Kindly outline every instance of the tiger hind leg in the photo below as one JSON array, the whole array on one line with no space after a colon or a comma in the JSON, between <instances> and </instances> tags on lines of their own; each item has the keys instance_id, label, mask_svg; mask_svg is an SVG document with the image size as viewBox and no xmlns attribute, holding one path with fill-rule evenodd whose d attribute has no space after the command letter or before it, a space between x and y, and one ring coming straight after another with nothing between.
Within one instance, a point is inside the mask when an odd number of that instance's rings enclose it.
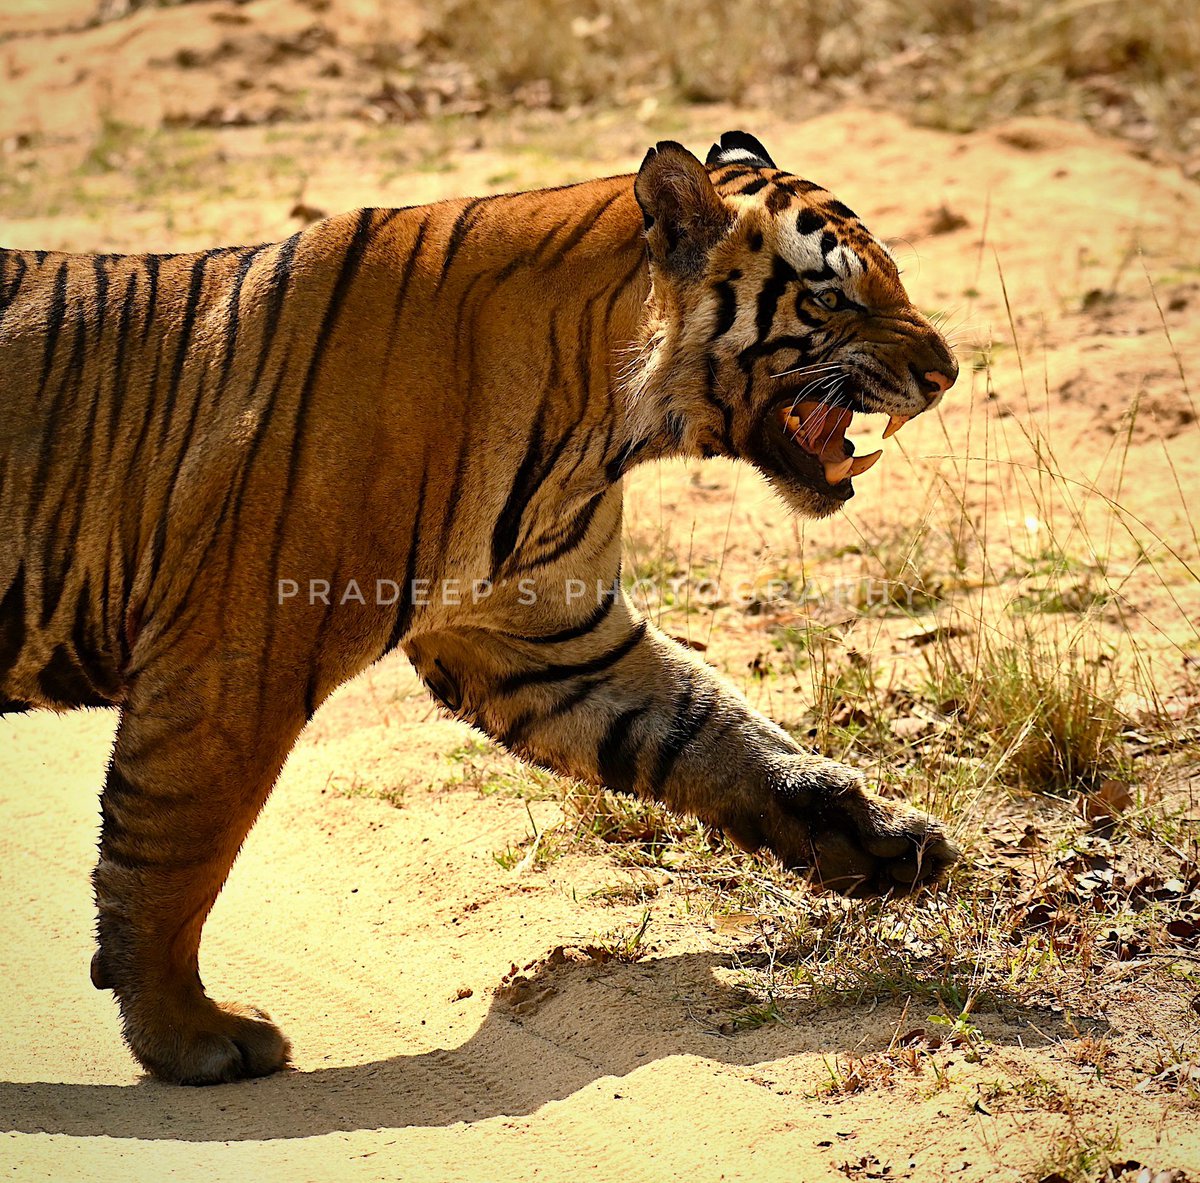
<instances>
[{"instance_id":1,"label":"tiger hind leg","mask_svg":"<svg viewBox=\"0 0 1200 1183\"><path fill-rule=\"evenodd\" d=\"M218 1004L206 996L199 974L198 955L202 926L303 722L303 717L264 734L238 737L227 717L171 718L160 701L142 716L134 703L124 710L103 794L100 857L93 876L98 914L98 949L92 963L93 984L114 991L120 1007L126 1040L141 1065L163 1080L186 1084L213 1084L269 1074L283 1067L291 1051L287 1040L262 1011Z\"/></svg>"}]
</instances>

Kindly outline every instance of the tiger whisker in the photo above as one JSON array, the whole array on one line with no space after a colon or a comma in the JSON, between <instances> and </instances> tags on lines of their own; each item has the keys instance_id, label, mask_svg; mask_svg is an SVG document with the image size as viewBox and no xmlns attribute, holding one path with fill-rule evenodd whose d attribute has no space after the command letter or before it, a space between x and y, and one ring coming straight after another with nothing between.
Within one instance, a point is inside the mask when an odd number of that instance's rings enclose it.
<instances>
[{"instance_id":1,"label":"tiger whisker","mask_svg":"<svg viewBox=\"0 0 1200 1183\"><path fill-rule=\"evenodd\" d=\"M829 388L834 395L838 394L844 381L844 377L840 375L832 375L809 382L796 392L789 410L789 416L794 415L798 404L803 401L802 396L811 389L819 391L823 388ZM818 406L808 415L802 425L801 431L806 430L810 423L814 422L814 416L820 414L823 423L824 417L835 407L826 400L810 400L817 402Z\"/></svg>"},{"instance_id":2,"label":"tiger whisker","mask_svg":"<svg viewBox=\"0 0 1200 1183\"><path fill-rule=\"evenodd\" d=\"M772 378L779 378L801 374L817 373L843 370L844 366L840 363L814 363L810 365L796 367L778 373L769 375Z\"/></svg>"}]
</instances>

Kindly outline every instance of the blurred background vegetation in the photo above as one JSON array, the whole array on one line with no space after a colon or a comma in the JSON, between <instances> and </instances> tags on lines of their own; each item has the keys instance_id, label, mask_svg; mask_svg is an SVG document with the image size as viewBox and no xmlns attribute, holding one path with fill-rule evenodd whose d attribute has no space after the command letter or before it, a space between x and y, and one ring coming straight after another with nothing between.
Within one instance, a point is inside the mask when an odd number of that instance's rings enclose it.
<instances>
[{"instance_id":1,"label":"blurred background vegetation","mask_svg":"<svg viewBox=\"0 0 1200 1183\"><path fill-rule=\"evenodd\" d=\"M428 0L418 5L408 0L294 0L275 6L309 13L309 27L286 21L291 37L262 47L254 84L279 91L270 118L322 118L346 112L348 101L374 121L412 121L433 114L494 112L518 108L632 108L640 104L729 102L745 106L786 106L798 120L845 102L877 104L929 126L962 131L1025 113L1075 118L1131 141L1147 156L1175 161L1192 177L1200 173L1200 6L1181 0L733 0L698 4L677 0ZM11 0L0 18L0 43L50 29L83 29L160 7L218 8L219 0ZM169 65L201 67L243 50L235 12L225 16L224 37L207 50L180 44ZM203 122L222 122L219 108Z\"/></svg>"}]
</instances>

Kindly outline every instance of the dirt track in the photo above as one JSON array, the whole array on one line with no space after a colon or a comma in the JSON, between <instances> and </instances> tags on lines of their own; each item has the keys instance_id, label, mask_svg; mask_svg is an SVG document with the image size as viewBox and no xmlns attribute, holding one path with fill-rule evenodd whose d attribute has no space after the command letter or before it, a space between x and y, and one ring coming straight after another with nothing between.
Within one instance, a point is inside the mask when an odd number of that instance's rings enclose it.
<instances>
[{"instance_id":1,"label":"dirt track","mask_svg":"<svg viewBox=\"0 0 1200 1183\"><path fill-rule=\"evenodd\" d=\"M201 964L211 994L265 1007L293 1040L295 1070L270 1080L193 1092L143 1079L121 1043L114 1003L88 983L97 795L116 718L104 712L0 720L0 1082L0 1166L8 1179L567 1179L1013 1180L1033 1177L1057 1139L1083 1127L1120 1127L1122 1155L1200 1171L1200 1135L1168 1098L1109 1087L1061 1050L1075 1032L1062 1015L1038 1008L979 1017L992 1049L985 1065L956 1060L953 1086L938 1090L925 1075L839 1098L826 1094L831 1061L887 1047L906 1016L890 1003L818 1010L801 1019L729 1034L745 937L699 912L666 871L651 886L650 955L632 965L573 952L612 928L636 928L643 905L607 902L595 892L645 876L604 857L571 854L538 871L505 870L493 856L529 836L525 803L479 787L506 759L478 751L465 727L440 719L401 660L380 664L325 705L295 751L207 926ZM1134 238L1182 303L1167 313L1181 352L1195 349L1200 195L1175 176L1067 124L1032 121L957 139L870 114L848 112L803 126L766 116L752 124L783 163L830 185L882 234L908 238L907 282L923 308L965 304L971 340L1008 337L997 257L1040 390L1044 375L1066 471L1087 480L1102 463L1134 388L1158 416L1132 444L1127 504L1169 538L1186 536L1175 487L1161 476L1164 448L1184 489L1200 489L1200 455L1180 433L1190 423L1139 267L1120 264ZM1023 521L1020 483L1008 468L964 463L962 456L993 450L1023 456L1016 358L1011 350L996 359L998 396L986 400L980 375L967 374L941 419L913 426L851 508L852 531L867 533L933 497L940 471L967 482L971 511L993 516L999 536ZM629 495L631 524L651 530L667 518L675 538L713 556L730 536L729 566L753 578L795 554L794 534L757 478L714 465L639 473ZM0 221L6 245L110 249L275 237L291 230L285 203L213 198L171 225L152 207L125 221L118 207ZM483 190L505 157L504 145L486 143L436 175L385 171L338 142L307 196L329 210ZM756 619L720 617L708 655L785 721L795 701L744 673L762 637ZM1072 1098L1067 1111L987 1110L980 1087L1032 1076L1057 1080ZM593 160L572 159L574 173L626 168L649 128L599 135ZM506 187L566 180L552 159L529 164ZM833 546L848 528L836 522L805 530L809 547ZM543 830L560 816L552 801L532 802L532 820ZM496 993L514 965L532 980L514 992ZM682 138L712 137L693 112ZM1113 298L1088 304L1088 291L1113 288ZM944 228L943 205L966 223Z\"/></svg>"}]
</instances>

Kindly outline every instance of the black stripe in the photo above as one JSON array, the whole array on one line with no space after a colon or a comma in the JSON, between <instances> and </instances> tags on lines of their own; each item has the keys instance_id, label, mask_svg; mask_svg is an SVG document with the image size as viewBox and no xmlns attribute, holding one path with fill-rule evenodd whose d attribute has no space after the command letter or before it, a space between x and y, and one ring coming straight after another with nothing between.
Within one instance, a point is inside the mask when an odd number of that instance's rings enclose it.
<instances>
[{"instance_id":1,"label":"black stripe","mask_svg":"<svg viewBox=\"0 0 1200 1183\"><path fill-rule=\"evenodd\" d=\"M381 656L393 651L403 639L411 622L413 611L413 583L417 573L422 521L428 477L428 462L423 460L421 480L413 522L405 573L396 615L389 638Z\"/></svg>"},{"instance_id":2,"label":"black stripe","mask_svg":"<svg viewBox=\"0 0 1200 1183\"><path fill-rule=\"evenodd\" d=\"M770 213L777 214L790 205L794 197L793 191L786 185L777 184L771 188L766 197L765 202L766 208Z\"/></svg>"},{"instance_id":3,"label":"black stripe","mask_svg":"<svg viewBox=\"0 0 1200 1183\"><path fill-rule=\"evenodd\" d=\"M723 185L746 176L757 175L757 170L740 163L721 166L714 171L713 177L714 183Z\"/></svg>"},{"instance_id":4,"label":"black stripe","mask_svg":"<svg viewBox=\"0 0 1200 1183\"><path fill-rule=\"evenodd\" d=\"M613 595L605 595L588 617L578 624L548 635L540 636L518 636L507 634L519 640L535 644L558 644L573 640L586 635L595 630L607 617L611 611L617 597Z\"/></svg>"},{"instance_id":5,"label":"black stripe","mask_svg":"<svg viewBox=\"0 0 1200 1183\"><path fill-rule=\"evenodd\" d=\"M478 310L478 303L471 298L476 288L487 276L483 273L477 273L458 299L454 335L453 366L455 391L464 403L469 403L470 396L475 387L475 353L476 335L472 329ZM466 459L473 446L473 419L468 415L463 432L458 432L458 442L453 459L447 457L444 466L453 474L449 492L443 502L440 529L439 553L445 554L449 550L468 467ZM469 317L472 323L471 331L464 331L464 324Z\"/></svg>"},{"instance_id":6,"label":"black stripe","mask_svg":"<svg viewBox=\"0 0 1200 1183\"><path fill-rule=\"evenodd\" d=\"M551 564L582 543L590 529L598 508L610 491L605 489L594 495L578 512L568 531L558 539L550 549L537 556L534 560L524 566L524 570L531 570Z\"/></svg>"},{"instance_id":7,"label":"black stripe","mask_svg":"<svg viewBox=\"0 0 1200 1183\"><path fill-rule=\"evenodd\" d=\"M346 251L315 342L300 395L295 419L285 501L285 505L290 501L299 472L310 400L322 360L345 301L362 260L368 242L370 229L370 210L360 210L353 236Z\"/></svg>"},{"instance_id":8,"label":"black stripe","mask_svg":"<svg viewBox=\"0 0 1200 1183\"><path fill-rule=\"evenodd\" d=\"M14 666L24 646L26 635L26 600L24 563L20 563L13 579L0 602L0 681Z\"/></svg>"},{"instance_id":9,"label":"black stripe","mask_svg":"<svg viewBox=\"0 0 1200 1183\"><path fill-rule=\"evenodd\" d=\"M371 210L358 210L354 233L346 249L310 355L305 377L299 392L291 430L288 476L275 524L270 563L275 587L278 583L281 556L285 537L288 509L292 502L304 452L307 422L311 399L322 360L363 257L370 238ZM264 700L270 681L267 668L273 656L274 640L278 612L268 615L267 629L260 652L261 676L259 685L260 703Z\"/></svg>"},{"instance_id":10,"label":"black stripe","mask_svg":"<svg viewBox=\"0 0 1200 1183\"><path fill-rule=\"evenodd\" d=\"M233 514L232 523L227 533L229 541L228 553L225 564L225 586L227 589L234 569L235 552L242 538L240 523L245 494L250 482L258 455L270 427L274 421L274 409L285 381L291 373L290 359L291 351L290 345L285 348L273 383L266 393L256 425L239 472L236 488L233 493ZM257 390L261 375L262 364L265 360L268 347L260 354L259 371L256 375L253 389ZM273 336L277 324L276 320L267 331Z\"/></svg>"},{"instance_id":11,"label":"black stripe","mask_svg":"<svg viewBox=\"0 0 1200 1183\"><path fill-rule=\"evenodd\" d=\"M251 384L251 391L257 391L276 334L280 324L290 283L292 264L301 235L297 233L278 245L275 263L269 285L269 295L263 320L264 324L263 335Z\"/></svg>"},{"instance_id":12,"label":"black stripe","mask_svg":"<svg viewBox=\"0 0 1200 1183\"><path fill-rule=\"evenodd\" d=\"M766 338L772 326L779 302L789 283L793 282L799 277L793 267L783 257L775 256L771 275L760 290L757 300L757 312L756 321L757 337L760 342Z\"/></svg>"},{"instance_id":13,"label":"black stripe","mask_svg":"<svg viewBox=\"0 0 1200 1183\"><path fill-rule=\"evenodd\" d=\"M544 265L543 255L554 239L569 223L568 217L555 221L541 236L530 249L519 252L495 274L494 284L497 288L512 275L523 268Z\"/></svg>"},{"instance_id":14,"label":"black stripe","mask_svg":"<svg viewBox=\"0 0 1200 1183\"><path fill-rule=\"evenodd\" d=\"M693 743L712 717L720 700L720 694L710 689L708 695L697 700L695 681L689 681L681 693L670 728L658 751L652 776L652 788L661 789L665 786L682 752Z\"/></svg>"},{"instance_id":15,"label":"black stripe","mask_svg":"<svg viewBox=\"0 0 1200 1183\"><path fill-rule=\"evenodd\" d=\"M111 705L110 701L99 694L64 643L59 643L54 649L50 660L37 677L39 692L46 700L54 704L74 707Z\"/></svg>"},{"instance_id":16,"label":"black stripe","mask_svg":"<svg viewBox=\"0 0 1200 1183\"><path fill-rule=\"evenodd\" d=\"M182 320L159 430L159 447L163 444L170 430L176 401L181 382L187 353L196 321L207 265L214 252L201 254L194 259L191 266L189 287Z\"/></svg>"},{"instance_id":17,"label":"black stripe","mask_svg":"<svg viewBox=\"0 0 1200 1183\"><path fill-rule=\"evenodd\" d=\"M44 631L55 614L63 595L70 567L71 551L69 545L62 544L55 527L44 530L42 553L41 589L42 597L39 625ZM66 502L61 499L57 511L50 517L60 529Z\"/></svg>"},{"instance_id":18,"label":"black stripe","mask_svg":"<svg viewBox=\"0 0 1200 1183\"><path fill-rule=\"evenodd\" d=\"M551 384L560 385L568 392L578 393L578 402L574 404L573 421L567 433L569 438L587 416L589 400L592 391L591 344L593 336L593 307L597 297L594 295L587 300L581 313L577 317L575 348L569 354L574 364L574 378L561 379L562 362L558 341L558 318L552 318L550 328L550 349L551 369L547 380L548 388L552 390Z\"/></svg>"},{"instance_id":19,"label":"black stripe","mask_svg":"<svg viewBox=\"0 0 1200 1183\"><path fill-rule=\"evenodd\" d=\"M720 387L716 370L717 364L716 359L710 355L706 360L704 394L707 401L720 411L722 418L722 426L719 439L728 452L732 453L734 449L732 437L733 411L728 402L718 393Z\"/></svg>"},{"instance_id":20,"label":"black stripe","mask_svg":"<svg viewBox=\"0 0 1200 1183\"><path fill-rule=\"evenodd\" d=\"M560 718L581 705L609 680L607 676L597 678L586 680L547 709L541 708L524 712L514 718L497 738L504 747L515 750L525 743L534 728ZM538 758L535 751L533 757Z\"/></svg>"},{"instance_id":21,"label":"black stripe","mask_svg":"<svg viewBox=\"0 0 1200 1183\"><path fill-rule=\"evenodd\" d=\"M140 787L136 785L113 763L108 770L102 795L112 804L120 808L128 807L139 797L144 796Z\"/></svg>"},{"instance_id":22,"label":"black stripe","mask_svg":"<svg viewBox=\"0 0 1200 1183\"><path fill-rule=\"evenodd\" d=\"M240 316L241 294L247 276L256 258L267 248L262 245L248 251L239 262L235 275L230 296L230 309L225 328L224 351L220 377L216 390L218 396L225 389L236 352L240 325Z\"/></svg>"},{"instance_id":23,"label":"black stripe","mask_svg":"<svg viewBox=\"0 0 1200 1183\"><path fill-rule=\"evenodd\" d=\"M604 329L607 335L615 306L635 280L646 273L648 266L645 250L638 252L635 262L609 294L603 321ZM639 240L641 235L639 231Z\"/></svg>"},{"instance_id":24,"label":"black stripe","mask_svg":"<svg viewBox=\"0 0 1200 1183\"><path fill-rule=\"evenodd\" d=\"M401 314L418 259L422 250L428 227L429 219L427 215L420 223L401 272L393 305L392 317L388 334L388 342L389 346L388 361L385 365L390 363L391 350L395 343Z\"/></svg>"},{"instance_id":25,"label":"black stripe","mask_svg":"<svg viewBox=\"0 0 1200 1183\"><path fill-rule=\"evenodd\" d=\"M749 182L743 188L732 191L734 194L740 196L752 196L766 187L771 181L767 178L759 176Z\"/></svg>"},{"instance_id":26,"label":"black stripe","mask_svg":"<svg viewBox=\"0 0 1200 1183\"><path fill-rule=\"evenodd\" d=\"M101 861L132 870L146 867L184 869L205 865L213 860L213 854L206 845L201 844L194 855L178 856L170 852L147 854L146 850L159 850L168 836L163 827L178 799L173 793L151 791L129 779L114 761L110 764L101 798L102 831L101 836ZM101 942L103 943L107 916L103 907L100 916ZM125 814L128 820L124 822L117 813Z\"/></svg>"},{"instance_id":27,"label":"black stripe","mask_svg":"<svg viewBox=\"0 0 1200 1183\"><path fill-rule=\"evenodd\" d=\"M632 733L633 725L648 709L648 704L624 710L613 719L599 745L597 753L597 764L600 778L608 788L626 794L633 794L637 779L640 744L634 741Z\"/></svg>"},{"instance_id":28,"label":"black stripe","mask_svg":"<svg viewBox=\"0 0 1200 1183\"><path fill-rule=\"evenodd\" d=\"M801 356L799 361L820 361L821 357L812 355L812 351L815 344L814 335L783 334L760 342L744 350L739 356L739 360L745 369L747 363L759 358L764 358L785 350L796 350Z\"/></svg>"},{"instance_id":29,"label":"black stripe","mask_svg":"<svg viewBox=\"0 0 1200 1183\"><path fill-rule=\"evenodd\" d=\"M810 311L806 306L810 293L802 290L797 293L795 309L797 319L806 327L817 330L825 328L827 322Z\"/></svg>"},{"instance_id":30,"label":"black stripe","mask_svg":"<svg viewBox=\"0 0 1200 1183\"><path fill-rule=\"evenodd\" d=\"M90 618L90 579L86 574L77 601L71 636L71 643L77 661L88 682L98 694L110 700L119 692L119 681L116 672L97 644Z\"/></svg>"},{"instance_id":31,"label":"black stripe","mask_svg":"<svg viewBox=\"0 0 1200 1183\"><path fill-rule=\"evenodd\" d=\"M473 222L473 214L489 198L474 198L467 202L456 219L451 229L439 277L435 289L435 293L441 290L455 257L460 249Z\"/></svg>"},{"instance_id":32,"label":"black stripe","mask_svg":"<svg viewBox=\"0 0 1200 1183\"><path fill-rule=\"evenodd\" d=\"M125 288L114 351L115 357L112 389L110 395L107 441L110 449L115 438L120 411L123 404L128 357L128 340L133 318L138 290L138 274L135 269L130 275Z\"/></svg>"},{"instance_id":33,"label":"black stripe","mask_svg":"<svg viewBox=\"0 0 1200 1183\"><path fill-rule=\"evenodd\" d=\"M132 440L132 445L127 454L135 460L139 459L152 423L156 405L163 360L163 349L167 333L159 336L154 348L153 367L141 401L141 418L136 432L127 429L126 438ZM160 269L163 261L173 257L169 255L149 254L139 259L145 268L147 287L147 296L144 307L141 335L141 344L145 346L157 321Z\"/></svg>"},{"instance_id":34,"label":"black stripe","mask_svg":"<svg viewBox=\"0 0 1200 1183\"><path fill-rule=\"evenodd\" d=\"M159 275L162 257L157 255L146 255L141 261L145 269L148 288L145 312L145 318L142 328L142 343L146 342L156 317Z\"/></svg>"},{"instance_id":35,"label":"black stripe","mask_svg":"<svg viewBox=\"0 0 1200 1183\"><path fill-rule=\"evenodd\" d=\"M597 224L602 216L623 194L623 190L617 190L606 199L597 207L588 210L565 240L559 245L553 258L547 261L547 266L554 267L561 263L566 256Z\"/></svg>"},{"instance_id":36,"label":"black stripe","mask_svg":"<svg viewBox=\"0 0 1200 1183\"><path fill-rule=\"evenodd\" d=\"M718 298L718 314L711 338L715 340L729 331L734 325L737 314L737 291L730 279L723 280L714 285L714 290Z\"/></svg>"},{"instance_id":37,"label":"black stripe","mask_svg":"<svg viewBox=\"0 0 1200 1183\"><path fill-rule=\"evenodd\" d=\"M383 209L376 208L371 211L372 217L372 225L371 232L373 236L378 235L401 213L414 207L408 206Z\"/></svg>"},{"instance_id":38,"label":"black stripe","mask_svg":"<svg viewBox=\"0 0 1200 1183\"><path fill-rule=\"evenodd\" d=\"M801 273L801 278L810 282L823 282L839 280L840 276L826 261L820 269L807 269Z\"/></svg>"},{"instance_id":39,"label":"black stripe","mask_svg":"<svg viewBox=\"0 0 1200 1183\"><path fill-rule=\"evenodd\" d=\"M639 621L623 641L595 658L582 662L567 664L554 664L527 672L510 675L499 682L497 688L499 694L508 695L530 686L551 684L576 677L600 673L619 662L639 644L645 636L647 625L645 621Z\"/></svg>"},{"instance_id":40,"label":"black stripe","mask_svg":"<svg viewBox=\"0 0 1200 1183\"><path fill-rule=\"evenodd\" d=\"M622 445L616 457L606 463L605 470L606 477L610 484L614 483L620 479L628 469L632 467L638 456L648 447L651 441L648 437L637 441L629 441Z\"/></svg>"},{"instance_id":41,"label":"black stripe","mask_svg":"<svg viewBox=\"0 0 1200 1183\"><path fill-rule=\"evenodd\" d=\"M136 573L135 560L113 552L118 541L115 532L110 541L110 561L105 564L104 579L100 600L102 617L106 610L114 624L115 637L118 654L118 667L124 671L130 663L132 641L139 631L140 621L131 607L132 587ZM115 612L111 610L110 573L116 566L121 578L121 593ZM101 624L108 635L111 649L112 634L103 618Z\"/></svg>"},{"instance_id":42,"label":"black stripe","mask_svg":"<svg viewBox=\"0 0 1200 1183\"><path fill-rule=\"evenodd\" d=\"M618 537L623 523L622 515L619 512L613 515L612 524L608 532L596 547L596 554L603 554L607 553L608 548L613 541ZM620 574L620 566L618 563L617 579L619 582Z\"/></svg>"},{"instance_id":43,"label":"black stripe","mask_svg":"<svg viewBox=\"0 0 1200 1183\"><path fill-rule=\"evenodd\" d=\"M54 360L58 339L65 319L67 307L67 285L68 263L65 259L60 265L56 273L47 323L43 363L38 389L40 393L48 380Z\"/></svg>"},{"instance_id":44,"label":"black stripe","mask_svg":"<svg viewBox=\"0 0 1200 1183\"><path fill-rule=\"evenodd\" d=\"M197 387L191 401L186 424L180 435L180 443L175 455L172 472L162 511L158 519L152 543L150 569L150 586L156 582L164 549L167 526L175 493L190 451L196 425L204 398L208 375L207 368L200 368Z\"/></svg>"},{"instance_id":45,"label":"black stripe","mask_svg":"<svg viewBox=\"0 0 1200 1183\"><path fill-rule=\"evenodd\" d=\"M82 308L78 308L75 315L73 341L70 359L61 376L46 415L46 423L60 422L62 406L72 382L77 390L81 382L86 358L87 324ZM53 459L59 453L55 446L57 437L55 432L47 431L43 435L31 488L45 492ZM37 497L30 501L27 525L31 529L39 510L45 507Z\"/></svg>"},{"instance_id":46,"label":"black stripe","mask_svg":"<svg viewBox=\"0 0 1200 1183\"><path fill-rule=\"evenodd\" d=\"M43 522L53 524L42 529L41 597L40 626L44 629L53 618L63 594L74 554L73 540L77 533L88 491L88 479L96 443L95 425L101 399L101 384L97 375L97 389L90 391L86 403L87 415L75 449L62 465L65 471L54 473L53 457L63 455L56 432L45 432L34 488L42 495L31 500L30 533L36 538L36 533L32 528L36 515L41 512ZM55 421L69 380L76 402L80 397L86 370L87 324L83 306L77 312L75 339L71 359L54 398L49 421ZM56 502L50 505L49 477L56 474L60 479Z\"/></svg>"},{"instance_id":47,"label":"black stripe","mask_svg":"<svg viewBox=\"0 0 1200 1183\"><path fill-rule=\"evenodd\" d=\"M28 267L24 257L19 253L0 250L0 322L15 303ZM7 259L14 259L14 273L10 280L8 274Z\"/></svg>"},{"instance_id":48,"label":"black stripe","mask_svg":"<svg viewBox=\"0 0 1200 1183\"><path fill-rule=\"evenodd\" d=\"M76 465L64 486L60 504L60 513L67 503L68 490L75 495L72 502L73 518L70 522L57 517L54 531L48 532L46 550L48 556L51 550L50 535L71 538L83 515L83 506L89 490L92 467L98 451L97 420L105 398L106 352L105 328L109 312L110 269L115 256L101 255L92 258L95 295L90 303L96 314L95 337L95 372L92 385L84 389L82 366L77 384L76 398L82 393L86 401L86 419ZM63 548L63 573L69 568L70 552Z\"/></svg>"},{"instance_id":49,"label":"black stripe","mask_svg":"<svg viewBox=\"0 0 1200 1183\"><path fill-rule=\"evenodd\" d=\"M113 257L106 254L92 257L93 275L96 293L95 306L97 317L97 329L96 336L98 344L103 339L104 329L108 308L108 292L110 281L109 272Z\"/></svg>"},{"instance_id":50,"label":"black stripe","mask_svg":"<svg viewBox=\"0 0 1200 1183\"><path fill-rule=\"evenodd\" d=\"M263 320L264 326L254 372L247 391L252 397L257 395L273 343L280 325L291 276L291 270L300 237L299 232L279 244L269 286L269 295ZM255 460L272 420L276 401L289 370L286 353L273 383L267 395L239 473L233 500L233 523L230 531L231 547L236 546L240 535L239 526L243 500ZM226 568L227 574L232 568L232 554Z\"/></svg>"},{"instance_id":51,"label":"black stripe","mask_svg":"<svg viewBox=\"0 0 1200 1183\"><path fill-rule=\"evenodd\" d=\"M560 362L556 325L552 319L549 342L549 372L545 380L547 392L537 413L525 455L513 479L508 496L493 529L492 556L492 575L496 576L502 564L510 559L517 545L524 514L539 490L556 468L573 436L577 423L563 431L550 450L546 452L542 426L547 405L547 397L554 394L561 383ZM585 368L579 379L582 385L579 417L582 418L587 392L587 376ZM582 347L575 352L582 359L587 353Z\"/></svg>"},{"instance_id":52,"label":"black stripe","mask_svg":"<svg viewBox=\"0 0 1200 1183\"><path fill-rule=\"evenodd\" d=\"M139 459L152 423L156 404L163 359L163 340L161 336L154 346L153 368L141 402L141 419L135 434L127 427L127 438L133 442L127 453L135 463ZM156 317L158 274L157 256L148 256L156 261L153 269L147 268L149 292L142 332L142 345L147 342L151 327Z\"/></svg>"},{"instance_id":53,"label":"black stripe","mask_svg":"<svg viewBox=\"0 0 1200 1183\"><path fill-rule=\"evenodd\" d=\"M397 302L403 301L422 250L429 226L429 219L427 215L421 222L413 242L401 273L401 280L397 295Z\"/></svg>"},{"instance_id":54,"label":"black stripe","mask_svg":"<svg viewBox=\"0 0 1200 1183\"><path fill-rule=\"evenodd\" d=\"M439 658L434 658L434 668L421 674L427 687L433 696L439 703L453 714L458 714L462 706L462 693L458 682Z\"/></svg>"},{"instance_id":55,"label":"black stripe","mask_svg":"<svg viewBox=\"0 0 1200 1183\"><path fill-rule=\"evenodd\" d=\"M825 225L825 219L818 211L809 207L804 207L797 216L796 223L797 232L802 235L808 235L824 229Z\"/></svg>"},{"instance_id":56,"label":"black stripe","mask_svg":"<svg viewBox=\"0 0 1200 1183\"><path fill-rule=\"evenodd\" d=\"M534 420L523 458L513 478L508 495L494 525L491 544L492 574L495 575L504 561L511 557L519 532L522 515L539 483L543 450L542 421L546 405L543 401Z\"/></svg>"}]
</instances>

